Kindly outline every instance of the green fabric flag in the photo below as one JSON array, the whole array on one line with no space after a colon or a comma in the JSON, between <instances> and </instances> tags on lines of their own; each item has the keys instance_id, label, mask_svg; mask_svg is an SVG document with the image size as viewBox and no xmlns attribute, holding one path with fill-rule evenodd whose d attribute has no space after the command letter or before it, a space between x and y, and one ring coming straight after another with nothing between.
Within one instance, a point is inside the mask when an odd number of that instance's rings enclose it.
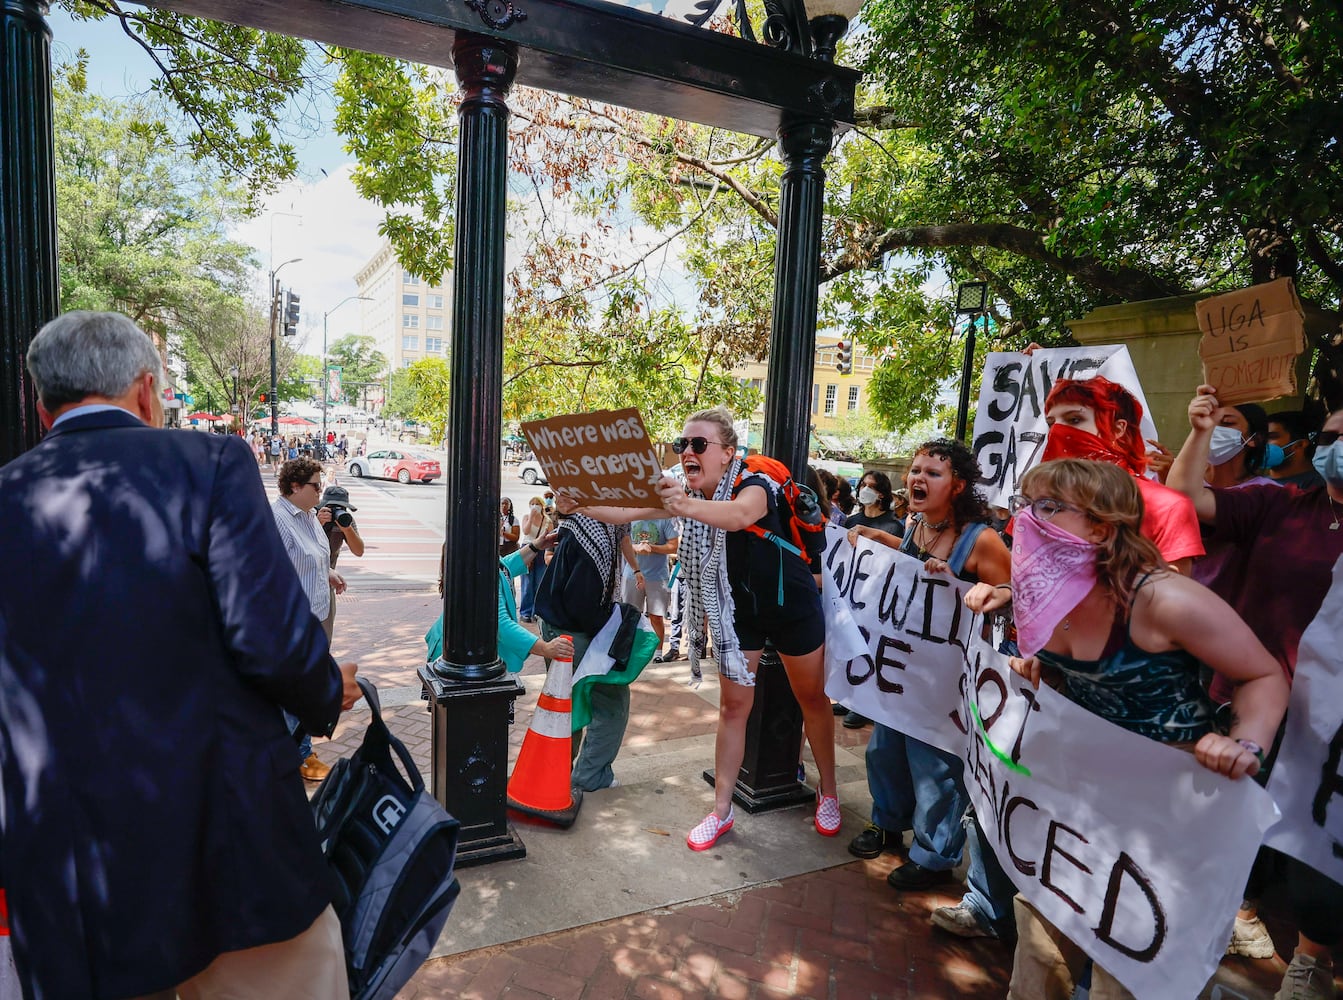
<instances>
[{"instance_id":1,"label":"green fabric flag","mask_svg":"<svg viewBox=\"0 0 1343 1000\"><path fill-rule=\"evenodd\" d=\"M591 720L591 689L594 684L631 684L640 674L661 645L646 616L629 605L616 603L607 622L592 640L582 660L575 669L572 693L572 730L577 731L587 726Z\"/></svg>"}]
</instances>

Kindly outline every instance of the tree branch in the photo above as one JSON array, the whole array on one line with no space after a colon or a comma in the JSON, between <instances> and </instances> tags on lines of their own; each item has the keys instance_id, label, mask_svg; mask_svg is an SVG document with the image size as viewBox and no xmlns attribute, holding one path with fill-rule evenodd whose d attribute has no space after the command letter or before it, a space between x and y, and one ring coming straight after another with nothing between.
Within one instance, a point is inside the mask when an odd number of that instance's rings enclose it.
<instances>
[{"instance_id":1,"label":"tree branch","mask_svg":"<svg viewBox=\"0 0 1343 1000\"><path fill-rule=\"evenodd\" d=\"M890 251L901 249L934 249L950 247L989 247L1014 253L1040 262L1069 275L1105 294L1118 298L1140 300L1178 295L1188 290L1132 267L1111 267L1092 256L1066 257L1049 250L1041 234L1021 227L1003 223L970 223L899 228L877 232L863 241L863 246L822 263L820 279L823 283L851 270L867 266L869 262Z\"/></svg>"},{"instance_id":2,"label":"tree branch","mask_svg":"<svg viewBox=\"0 0 1343 1000\"><path fill-rule=\"evenodd\" d=\"M1336 286L1343 287L1343 266L1331 254L1313 227L1302 227L1304 248L1310 258Z\"/></svg>"},{"instance_id":3,"label":"tree branch","mask_svg":"<svg viewBox=\"0 0 1343 1000\"><path fill-rule=\"evenodd\" d=\"M855 109L855 126L860 129L871 130L887 130L922 128L923 122L899 117L893 106L877 105Z\"/></svg>"}]
</instances>

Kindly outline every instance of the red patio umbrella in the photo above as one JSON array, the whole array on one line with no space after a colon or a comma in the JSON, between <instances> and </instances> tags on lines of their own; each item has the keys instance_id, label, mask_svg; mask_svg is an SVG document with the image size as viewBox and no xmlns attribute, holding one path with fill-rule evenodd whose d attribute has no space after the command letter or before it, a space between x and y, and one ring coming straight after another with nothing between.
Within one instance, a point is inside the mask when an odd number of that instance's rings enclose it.
<instances>
[{"instance_id":1,"label":"red patio umbrella","mask_svg":"<svg viewBox=\"0 0 1343 1000\"><path fill-rule=\"evenodd\" d=\"M316 426L315 422L298 416L285 416L278 418L277 423L280 424L295 426Z\"/></svg>"},{"instance_id":2,"label":"red patio umbrella","mask_svg":"<svg viewBox=\"0 0 1343 1000\"><path fill-rule=\"evenodd\" d=\"M221 417L207 412L196 412L188 415L187 419L190 421L204 420L202 421L212 422L221 420Z\"/></svg>"}]
</instances>

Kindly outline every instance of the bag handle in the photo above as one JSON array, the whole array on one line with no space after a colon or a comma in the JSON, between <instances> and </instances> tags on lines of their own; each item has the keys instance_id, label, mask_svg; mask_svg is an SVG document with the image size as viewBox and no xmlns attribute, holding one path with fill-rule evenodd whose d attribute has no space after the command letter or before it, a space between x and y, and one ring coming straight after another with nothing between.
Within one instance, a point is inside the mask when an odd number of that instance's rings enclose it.
<instances>
[{"instance_id":1,"label":"bag handle","mask_svg":"<svg viewBox=\"0 0 1343 1000\"><path fill-rule=\"evenodd\" d=\"M357 675L356 679L370 708L372 715L366 740L371 733L381 743L395 753L401 762L405 776L413 790L417 794L425 789L423 778L414 762L413 757L403 743L392 734L382 718L380 700L375 685L367 679Z\"/></svg>"},{"instance_id":2,"label":"bag handle","mask_svg":"<svg viewBox=\"0 0 1343 1000\"><path fill-rule=\"evenodd\" d=\"M381 723L381 710L380 699L375 685L368 679L357 675L356 680L372 712L374 719Z\"/></svg>"}]
</instances>

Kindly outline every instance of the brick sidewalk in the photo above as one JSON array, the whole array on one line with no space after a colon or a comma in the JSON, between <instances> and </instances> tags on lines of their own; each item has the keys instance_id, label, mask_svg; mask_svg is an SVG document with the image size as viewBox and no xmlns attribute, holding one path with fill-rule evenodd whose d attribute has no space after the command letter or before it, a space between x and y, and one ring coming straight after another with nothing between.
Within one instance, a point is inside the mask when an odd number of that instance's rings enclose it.
<instances>
[{"instance_id":1,"label":"brick sidewalk","mask_svg":"<svg viewBox=\"0 0 1343 1000\"><path fill-rule=\"evenodd\" d=\"M919 893L897 893L884 880L897 859L887 855L690 902L426 962L400 995L401 1000L458 997L468 1000L565 998L658 1000L677 997L774 998L970 1000L1004 997L1013 959L1008 946L988 940L965 941L932 928L928 918L934 907L956 903L963 888L955 882ZM414 671L425 655L422 635L439 611L433 590L366 592L353 591L341 599L334 646L340 659L354 657L383 690L405 693L418 684ZM630 723L617 769L672 737L712 733L717 720L713 706L686 688L679 670L672 676L646 677L633 686ZM1227 1000L1269 1000L1279 984L1283 960L1225 959L1207 996ZM426 778L429 772L429 715L422 701L387 706L388 725L406 742ZM317 742L322 756L331 761L352 751L362 737L368 714L357 711L343 717L331 742ZM1280 952L1289 957L1296 937L1281 900L1269 900L1265 914ZM534 692L516 702L517 720L509 731L510 763L522 743L536 698ZM856 750L865 744L871 729L849 730L836 726L836 745ZM541 661L533 657L524 668L523 679L544 673ZM686 866L698 859L686 851Z\"/></svg>"},{"instance_id":2,"label":"brick sidewalk","mask_svg":"<svg viewBox=\"0 0 1343 1000\"><path fill-rule=\"evenodd\" d=\"M658 911L429 962L398 996L402 1000L455 997L465 1000L576 998L587 1000L700 998L813 997L823 1000L954 997L972 1000L1002 997L1010 974L1011 954L1006 946L990 940L962 941L932 929L927 917L933 908L955 902L960 892L895 893L884 882L895 858L887 856L877 861L854 863L674 909Z\"/></svg>"}]
</instances>

